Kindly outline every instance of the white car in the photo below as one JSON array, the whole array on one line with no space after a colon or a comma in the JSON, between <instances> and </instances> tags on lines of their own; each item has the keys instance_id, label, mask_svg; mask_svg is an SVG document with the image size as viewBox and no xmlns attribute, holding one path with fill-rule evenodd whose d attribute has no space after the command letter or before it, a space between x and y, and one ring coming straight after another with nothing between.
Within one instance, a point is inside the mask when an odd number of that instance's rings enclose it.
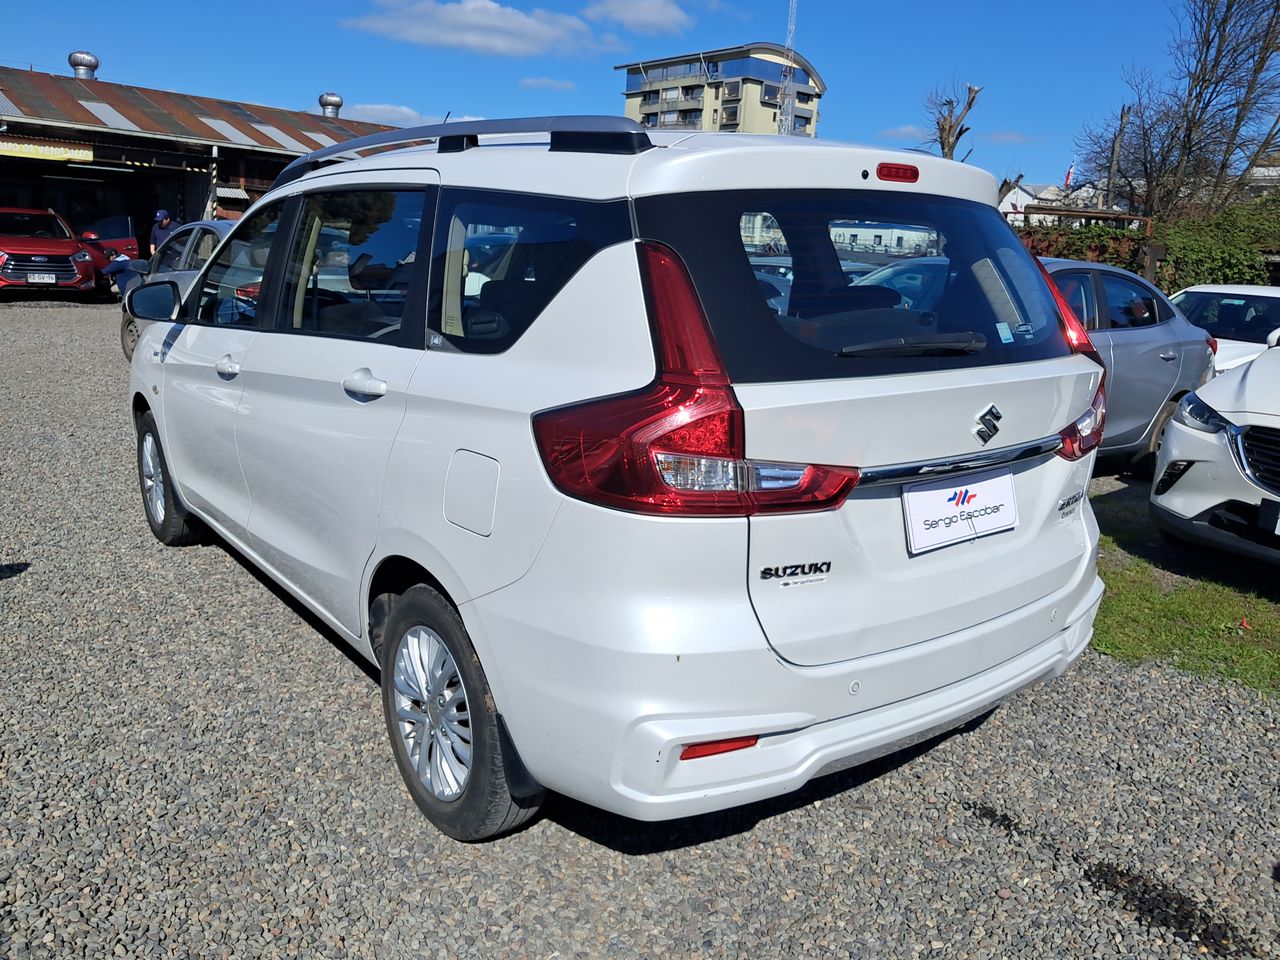
<instances>
[{"instance_id":1,"label":"white car","mask_svg":"<svg viewBox=\"0 0 1280 960\"><path fill-rule=\"evenodd\" d=\"M975 168L918 154L763 136L654 134L620 117L461 123L381 134L296 161L225 240L185 302L163 281L130 291L130 313L152 320L134 356L130 389L147 522L165 544L188 543L205 523L380 666L390 744L413 800L449 836L475 841L516 827L549 789L633 818L662 821L768 798L975 717L1023 686L1062 674L1086 647L1103 587L1095 571L1098 531L1085 495L1104 418L1103 366L1079 323L997 212L994 180ZM952 258L955 280L929 313L900 308L893 289L847 285L830 231L832 222L915 226ZM785 307L762 291L745 244L763 212L796 270ZM485 265L484 282L468 295L469 237L513 236ZM324 230L347 236L346 277L323 265ZM267 237L271 244L258 275L238 265ZM412 140L420 144L338 162L358 150ZM246 310L245 278L258 285Z\"/></svg>"},{"instance_id":2,"label":"white car","mask_svg":"<svg viewBox=\"0 0 1280 960\"><path fill-rule=\"evenodd\" d=\"M1172 301L1191 323L1202 328L1217 340L1217 348L1214 360L1215 375L1248 362L1269 348L1280 344L1280 287L1245 285L1200 285L1187 288L1174 295Z\"/></svg>"},{"instance_id":3,"label":"white car","mask_svg":"<svg viewBox=\"0 0 1280 960\"><path fill-rule=\"evenodd\" d=\"M1184 398L1167 428L1160 448L1151 499L1151 514L1158 527L1176 540L1203 543L1259 560L1280 564L1280 349L1269 349L1252 361L1235 367Z\"/></svg>"}]
</instances>

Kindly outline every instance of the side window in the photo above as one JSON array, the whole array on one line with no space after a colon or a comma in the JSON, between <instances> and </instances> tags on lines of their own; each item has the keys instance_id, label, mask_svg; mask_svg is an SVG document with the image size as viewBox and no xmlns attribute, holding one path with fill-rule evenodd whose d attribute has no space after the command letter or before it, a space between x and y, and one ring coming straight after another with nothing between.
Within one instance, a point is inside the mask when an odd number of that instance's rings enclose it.
<instances>
[{"instance_id":1,"label":"side window","mask_svg":"<svg viewBox=\"0 0 1280 960\"><path fill-rule=\"evenodd\" d=\"M297 333L376 340L396 345L410 285L414 274L426 194L423 190L351 190L305 196L286 263L281 312L281 328Z\"/></svg>"},{"instance_id":2,"label":"side window","mask_svg":"<svg viewBox=\"0 0 1280 960\"><path fill-rule=\"evenodd\" d=\"M151 273L162 273L175 271L181 269L181 263L183 254L192 237L193 231L185 231L172 235L157 251L154 261L151 265Z\"/></svg>"},{"instance_id":3,"label":"side window","mask_svg":"<svg viewBox=\"0 0 1280 960\"><path fill-rule=\"evenodd\" d=\"M1098 329L1098 316L1092 278L1090 273L1084 271L1054 272L1053 279L1077 318L1090 330Z\"/></svg>"},{"instance_id":4,"label":"side window","mask_svg":"<svg viewBox=\"0 0 1280 960\"><path fill-rule=\"evenodd\" d=\"M626 201L593 202L549 197L445 189L442 196L433 249L429 311L429 347L438 348L448 344L464 352L497 353L507 349L529 328L556 294L597 251L633 237Z\"/></svg>"},{"instance_id":5,"label":"side window","mask_svg":"<svg viewBox=\"0 0 1280 960\"><path fill-rule=\"evenodd\" d=\"M1158 322L1157 303L1156 298L1152 292L1124 278L1103 272L1102 277L1104 292L1107 302L1109 323L1113 329L1122 329L1152 325Z\"/></svg>"},{"instance_id":6,"label":"side window","mask_svg":"<svg viewBox=\"0 0 1280 960\"><path fill-rule=\"evenodd\" d=\"M214 231L204 228L196 230L196 236L190 245L189 255L187 259L188 269L197 270L208 260L217 244L218 236Z\"/></svg>"},{"instance_id":7,"label":"side window","mask_svg":"<svg viewBox=\"0 0 1280 960\"><path fill-rule=\"evenodd\" d=\"M234 230L229 241L205 274L193 321L202 323L253 327L259 325L258 306L265 268L283 208L282 201L257 212L241 221Z\"/></svg>"}]
</instances>

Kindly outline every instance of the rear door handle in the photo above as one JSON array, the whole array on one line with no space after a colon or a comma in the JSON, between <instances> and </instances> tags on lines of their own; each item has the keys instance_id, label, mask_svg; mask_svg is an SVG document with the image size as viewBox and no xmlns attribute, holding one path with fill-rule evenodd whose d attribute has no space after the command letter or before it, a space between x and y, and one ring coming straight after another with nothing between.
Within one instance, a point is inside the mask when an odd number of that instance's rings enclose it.
<instances>
[{"instance_id":1,"label":"rear door handle","mask_svg":"<svg viewBox=\"0 0 1280 960\"><path fill-rule=\"evenodd\" d=\"M225 355L215 363L215 370L219 375L225 379L232 379L238 375L240 371L240 364L233 360L231 355Z\"/></svg>"},{"instance_id":2,"label":"rear door handle","mask_svg":"<svg viewBox=\"0 0 1280 960\"><path fill-rule=\"evenodd\" d=\"M385 396L387 392L387 383L380 379L376 378L368 368L360 368L347 376L342 382L343 390L357 400L370 400Z\"/></svg>"},{"instance_id":3,"label":"rear door handle","mask_svg":"<svg viewBox=\"0 0 1280 960\"><path fill-rule=\"evenodd\" d=\"M1168 351L1159 354L1160 359L1167 361L1172 361L1178 358L1178 354L1176 352Z\"/></svg>"}]
</instances>

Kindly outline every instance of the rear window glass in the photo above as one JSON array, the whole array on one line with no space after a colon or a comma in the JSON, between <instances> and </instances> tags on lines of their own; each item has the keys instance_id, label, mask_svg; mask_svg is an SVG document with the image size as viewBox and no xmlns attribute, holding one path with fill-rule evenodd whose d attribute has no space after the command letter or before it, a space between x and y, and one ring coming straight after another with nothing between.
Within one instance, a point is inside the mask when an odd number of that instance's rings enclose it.
<instances>
[{"instance_id":1,"label":"rear window glass","mask_svg":"<svg viewBox=\"0 0 1280 960\"><path fill-rule=\"evenodd\" d=\"M993 207L956 199L872 191L773 190L715 192L644 198L635 201L640 235L672 245L688 264L732 379L743 382L823 379L956 368L1046 359L1069 354L1053 301L1033 260Z\"/></svg>"},{"instance_id":2,"label":"rear window glass","mask_svg":"<svg viewBox=\"0 0 1280 960\"><path fill-rule=\"evenodd\" d=\"M1264 344L1268 334L1280 327L1280 298L1267 296L1232 294L1193 291L1179 294L1173 301L1190 322L1202 328L1216 338Z\"/></svg>"}]
</instances>

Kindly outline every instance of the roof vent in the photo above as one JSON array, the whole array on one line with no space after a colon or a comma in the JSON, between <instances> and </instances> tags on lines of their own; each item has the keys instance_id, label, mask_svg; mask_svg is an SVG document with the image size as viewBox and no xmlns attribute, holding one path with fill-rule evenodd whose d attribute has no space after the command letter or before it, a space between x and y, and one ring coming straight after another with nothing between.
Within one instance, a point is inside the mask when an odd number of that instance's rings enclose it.
<instances>
[{"instance_id":1,"label":"roof vent","mask_svg":"<svg viewBox=\"0 0 1280 960\"><path fill-rule=\"evenodd\" d=\"M333 92L326 92L321 94L318 101L322 109L323 116L335 118L339 117L339 111L344 102L342 97Z\"/></svg>"},{"instance_id":2,"label":"roof vent","mask_svg":"<svg viewBox=\"0 0 1280 960\"><path fill-rule=\"evenodd\" d=\"M68 56L68 63L73 69L75 77L79 79L95 79L95 72L100 65L99 58L86 51L75 51Z\"/></svg>"}]
</instances>

